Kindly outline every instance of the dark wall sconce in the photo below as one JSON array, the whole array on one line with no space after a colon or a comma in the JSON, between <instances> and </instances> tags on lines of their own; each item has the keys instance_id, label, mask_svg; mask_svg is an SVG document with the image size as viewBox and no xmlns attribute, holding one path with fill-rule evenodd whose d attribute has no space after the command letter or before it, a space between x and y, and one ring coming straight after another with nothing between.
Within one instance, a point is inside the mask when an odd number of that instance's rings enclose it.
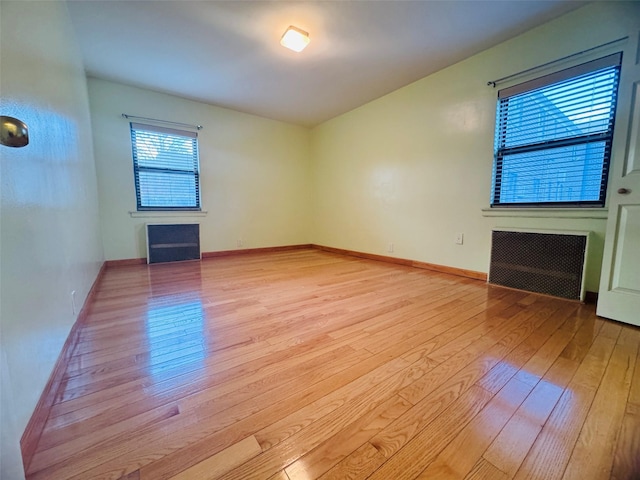
<instances>
[{"instance_id":1,"label":"dark wall sconce","mask_svg":"<svg viewBox=\"0 0 640 480\"><path fill-rule=\"evenodd\" d=\"M20 120L9 116L0 116L0 144L10 147L24 147L29 143L28 128L26 124Z\"/></svg>"}]
</instances>

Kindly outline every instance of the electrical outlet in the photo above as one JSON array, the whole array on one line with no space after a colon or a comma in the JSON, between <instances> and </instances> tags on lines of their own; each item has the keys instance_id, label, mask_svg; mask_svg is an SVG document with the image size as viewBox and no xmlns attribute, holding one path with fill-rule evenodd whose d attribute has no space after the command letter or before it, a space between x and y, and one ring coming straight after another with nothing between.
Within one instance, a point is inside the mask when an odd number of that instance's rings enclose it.
<instances>
[{"instance_id":1,"label":"electrical outlet","mask_svg":"<svg viewBox=\"0 0 640 480\"><path fill-rule=\"evenodd\" d=\"M393 243L389 243L388 248L388 253L393 253L394 251L394 245Z\"/></svg>"},{"instance_id":2,"label":"electrical outlet","mask_svg":"<svg viewBox=\"0 0 640 480\"><path fill-rule=\"evenodd\" d=\"M242 239L238 239L237 242L237 246L238 248L242 248L243 246L243 241Z\"/></svg>"},{"instance_id":3,"label":"electrical outlet","mask_svg":"<svg viewBox=\"0 0 640 480\"><path fill-rule=\"evenodd\" d=\"M455 237L455 243L462 246L464 238L464 234L462 233L457 233Z\"/></svg>"}]
</instances>

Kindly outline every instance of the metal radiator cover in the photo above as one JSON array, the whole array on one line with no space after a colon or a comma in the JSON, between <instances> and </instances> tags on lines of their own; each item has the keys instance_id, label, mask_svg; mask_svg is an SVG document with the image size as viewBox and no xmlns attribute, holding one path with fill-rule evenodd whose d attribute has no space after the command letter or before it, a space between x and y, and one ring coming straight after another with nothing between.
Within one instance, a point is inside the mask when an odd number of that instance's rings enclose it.
<instances>
[{"instance_id":1,"label":"metal radiator cover","mask_svg":"<svg viewBox=\"0 0 640 480\"><path fill-rule=\"evenodd\" d=\"M189 260L199 260L201 257L200 251L199 228L199 224L147 224L147 263L156 263L171 262Z\"/></svg>"},{"instance_id":2,"label":"metal radiator cover","mask_svg":"<svg viewBox=\"0 0 640 480\"><path fill-rule=\"evenodd\" d=\"M584 272L588 239L588 232L581 232L580 234L493 230L492 235L492 242L489 283L539 293L575 300L584 300Z\"/></svg>"}]
</instances>

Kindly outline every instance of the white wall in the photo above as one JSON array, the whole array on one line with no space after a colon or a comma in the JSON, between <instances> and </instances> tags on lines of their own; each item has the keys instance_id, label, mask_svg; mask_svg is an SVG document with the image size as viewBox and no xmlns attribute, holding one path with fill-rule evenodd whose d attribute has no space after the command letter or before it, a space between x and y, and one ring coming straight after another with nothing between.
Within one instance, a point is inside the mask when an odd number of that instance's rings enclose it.
<instances>
[{"instance_id":1,"label":"white wall","mask_svg":"<svg viewBox=\"0 0 640 480\"><path fill-rule=\"evenodd\" d=\"M19 149L0 146L1 180L1 220L0 233L1 255L0 297L1 367L2 380L0 428L2 432L0 478L10 480L23 476L18 442L48 379L76 316L72 311L71 291L76 290L76 306L82 305L102 263L102 250L99 234L96 181L86 83L65 3L58 2L16 2L3 0L0 4L1 13L0 62L1 113L22 119L30 128L30 145Z\"/></svg>"},{"instance_id":2,"label":"white wall","mask_svg":"<svg viewBox=\"0 0 640 480\"><path fill-rule=\"evenodd\" d=\"M547 218L505 217L486 216L481 209L489 207L496 100L497 91L487 86L487 82L623 37L639 27L639 4L631 2L611 2L590 5L562 17L316 127L312 133L315 226L312 238L314 243L359 251L394 256L484 272L488 269L491 227L498 226L595 231L586 276L587 291L598 291L606 218L606 212L595 213L602 218L564 218L557 213L542 213ZM454 239L457 232L464 233L464 245L455 245ZM564 216L581 216L585 213L568 212ZM394 253L386 252L390 243L394 243Z\"/></svg>"},{"instance_id":3,"label":"white wall","mask_svg":"<svg viewBox=\"0 0 640 480\"><path fill-rule=\"evenodd\" d=\"M108 260L146 257L144 225L148 223L194 222L201 224L201 251L208 252L237 249L237 240L242 240L244 249L310 243L310 133L308 129L156 92L96 79L89 79L89 90L100 198L100 214L105 255ZM136 209L129 122L121 117L121 113L204 126L199 135L202 207L209 213L203 216L180 214L134 218L128 213Z\"/></svg>"}]
</instances>

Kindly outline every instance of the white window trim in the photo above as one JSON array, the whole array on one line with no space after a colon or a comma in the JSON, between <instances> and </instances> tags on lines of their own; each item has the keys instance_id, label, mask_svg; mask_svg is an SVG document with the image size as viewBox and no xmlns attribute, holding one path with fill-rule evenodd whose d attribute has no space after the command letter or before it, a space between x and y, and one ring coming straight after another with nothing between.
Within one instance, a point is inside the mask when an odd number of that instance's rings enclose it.
<instances>
[{"instance_id":1,"label":"white window trim","mask_svg":"<svg viewBox=\"0 0 640 480\"><path fill-rule=\"evenodd\" d=\"M538 207L520 208L515 207L503 208L493 208L488 207L481 209L482 217L498 217L529 218L556 218L579 219L593 219L606 220L608 217L608 208L604 207L590 208L582 208L578 207L574 208L550 207L536 208Z\"/></svg>"},{"instance_id":2,"label":"white window trim","mask_svg":"<svg viewBox=\"0 0 640 480\"><path fill-rule=\"evenodd\" d=\"M193 211L184 210L164 211L160 210L150 211L152 210L142 211L133 210L128 212L131 218L152 218L165 217L163 218L172 217L202 217L207 216L208 212L207 210Z\"/></svg>"}]
</instances>

